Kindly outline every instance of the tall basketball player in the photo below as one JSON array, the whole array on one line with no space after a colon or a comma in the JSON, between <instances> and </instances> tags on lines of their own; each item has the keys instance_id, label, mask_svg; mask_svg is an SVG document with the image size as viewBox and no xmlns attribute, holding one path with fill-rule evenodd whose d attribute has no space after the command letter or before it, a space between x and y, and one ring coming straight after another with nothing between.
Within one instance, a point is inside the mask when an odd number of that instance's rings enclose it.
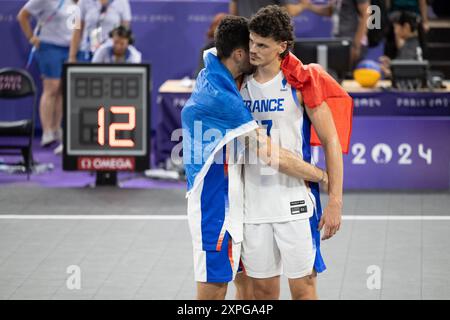
<instances>
[{"instance_id":1,"label":"tall basketball player","mask_svg":"<svg viewBox=\"0 0 450 320\"><path fill-rule=\"evenodd\" d=\"M241 94L254 119L267 127L267 134L282 147L299 155L307 162L311 162L310 130L312 124L324 148L329 182L329 201L322 215L318 184L290 177L282 173L264 174L268 169L265 164L244 164L245 193L244 238L242 249L242 260L248 276L252 279L255 297L259 299L278 299L280 288L280 276L282 272L288 277L292 299L317 299L316 286L316 274L326 268L320 252L320 229L324 228L323 240L331 238L339 229L341 221L343 175L342 151L330 108L325 101L313 108L303 103L304 98L301 93L289 84L281 69L282 61L289 53L288 49L293 43L293 29L290 18L285 10L277 6L268 6L259 10L250 21L250 63L257 67L253 75L247 76L241 89Z\"/></svg>"}]
</instances>

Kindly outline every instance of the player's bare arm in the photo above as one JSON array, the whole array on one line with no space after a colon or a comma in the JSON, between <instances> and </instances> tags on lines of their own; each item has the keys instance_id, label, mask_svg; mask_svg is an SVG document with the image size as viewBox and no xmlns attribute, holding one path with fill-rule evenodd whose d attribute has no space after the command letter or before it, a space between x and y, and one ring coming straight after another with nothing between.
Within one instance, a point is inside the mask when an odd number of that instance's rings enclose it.
<instances>
[{"instance_id":1,"label":"player's bare arm","mask_svg":"<svg viewBox=\"0 0 450 320\"><path fill-rule=\"evenodd\" d=\"M246 147L255 153L262 161L268 165L278 169L281 172L290 176L313 182L321 182L326 186L328 182L328 177L327 172L303 160L302 158L290 151L282 148L276 144L272 142L271 138L266 134L266 130L262 128L258 128L248 135L246 141Z\"/></svg>"},{"instance_id":2,"label":"player's bare arm","mask_svg":"<svg viewBox=\"0 0 450 320\"><path fill-rule=\"evenodd\" d=\"M328 174L328 187L329 199L319 224L319 231L325 226L322 240L330 239L339 229L341 222L341 215L343 203L342 199L343 177L343 166L342 151L337 132L333 120L331 111L325 101L321 105L314 108L305 108L308 115L316 131L324 149L326 164L326 170Z\"/></svg>"}]
</instances>

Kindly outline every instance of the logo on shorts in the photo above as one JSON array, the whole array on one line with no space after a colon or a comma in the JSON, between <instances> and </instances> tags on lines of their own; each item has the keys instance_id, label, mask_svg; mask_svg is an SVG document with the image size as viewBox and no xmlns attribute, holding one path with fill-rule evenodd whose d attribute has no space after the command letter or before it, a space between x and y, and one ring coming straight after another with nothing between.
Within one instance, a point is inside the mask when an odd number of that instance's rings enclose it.
<instances>
[{"instance_id":1,"label":"logo on shorts","mask_svg":"<svg viewBox=\"0 0 450 320\"><path fill-rule=\"evenodd\" d=\"M307 211L307 207L305 204L305 200L299 200L301 201L296 201L290 202L291 210L290 208L291 212L292 215L306 213Z\"/></svg>"}]
</instances>

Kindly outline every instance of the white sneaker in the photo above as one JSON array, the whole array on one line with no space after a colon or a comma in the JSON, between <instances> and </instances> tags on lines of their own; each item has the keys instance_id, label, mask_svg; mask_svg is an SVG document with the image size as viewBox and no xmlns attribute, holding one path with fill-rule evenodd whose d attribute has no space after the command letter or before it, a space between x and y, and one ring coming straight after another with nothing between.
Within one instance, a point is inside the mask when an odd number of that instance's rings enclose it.
<instances>
[{"instance_id":1,"label":"white sneaker","mask_svg":"<svg viewBox=\"0 0 450 320\"><path fill-rule=\"evenodd\" d=\"M53 150L55 151L53 151L55 155L61 154L63 150L63 144L61 143Z\"/></svg>"},{"instance_id":2,"label":"white sneaker","mask_svg":"<svg viewBox=\"0 0 450 320\"><path fill-rule=\"evenodd\" d=\"M54 132L50 131L51 132L45 132L42 134L41 141L41 145L42 147L46 147L57 140Z\"/></svg>"},{"instance_id":3,"label":"white sneaker","mask_svg":"<svg viewBox=\"0 0 450 320\"><path fill-rule=\"evenodd\" d=\"M55 131L55 135L56 139L60 142L62 142L63 136L63 132L62 128L60 128Z\"/></svg>"}]
</instances>

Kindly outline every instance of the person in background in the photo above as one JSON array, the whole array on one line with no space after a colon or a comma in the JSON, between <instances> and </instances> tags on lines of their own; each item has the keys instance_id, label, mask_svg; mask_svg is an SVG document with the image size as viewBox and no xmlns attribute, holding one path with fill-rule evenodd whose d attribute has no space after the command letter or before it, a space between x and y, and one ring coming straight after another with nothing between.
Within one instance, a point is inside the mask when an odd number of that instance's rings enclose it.
<instances>
[{"instance_id":1,"label":"person in background","mask_svg":"<svg viewBox=\"0 0 450 320\"><path fill-rule=\"evenodd\" d=\"M309 0L302 2L306 4L306 9L323 16L333 16L333 33L335 37L344 37L353 39L352 45L351 56L352 65L354 65L363 58L367 49L368 42L367 35L368 29L367 24L370 14L368 9L370 4L370 0L331 0L328 5L325 6L312 4Z\"/></svg>"},{"instance_id":2,"label":"person in background","mask_svg":"<svg viewBox=\"0 0 450 320\"><path fill-rule=\"evenodd\" d=\"M416 13L418 15L420 15L422 23L421 23L423 28L426 33L429 29L428 11L427 0L386 0L386 5L390 12L403 11L408 11Z\"/></svg>"},{"instance_id":3,"label":"person in background","mask_svg":"<svg viewBox=\"0 0 450 320\"><path fill-rule=\"evenodd\" d=\"M17 16L17 19L25 36L33 47L30 54L29 64L33 56L36 58L43 83L43 91L40 100L39 114L43 132L41 140L41 145L45 147L62 139L62 131L61 127L62 113L62 94L61 85L62 67L64 63L68 59L69 47L73 30L68 22L71 17L73 11L69 6L75 6L77 2L70 0L29 0L21 9ZM32 17L38 21L35 29L33 32L30 22Z\"/></svg>"},{"instance_id":4,"label":"person in background","mask_svg":"<svg viewBox=\"0 0 450 320\"><path fill-rule=\"evenodd\" d=\"M421 22L418 27L419 32L422 34L427 33L429 29L427 0L386 0L386 6L388 10L389 14L389 18L390 22L388 27L385 46L384 51L384 55L391 59L395 59L397 55L398 44L397 43L398 38L395 33L394 26L394 22L398 20L399 17L402 12L411 12L415 14L420 17ZM422 35L422 49L425 54L426 48L426 44Z\"/></svg>"},{"instance_id":5,"label":"person in background","mask_svg":"<svg viewBox=\"0 0 450 320\"><path fill-rule=\"evenodd\" d=\"M196 78L201 69L205 68L204 67L203 52L211 48L215 47L214 35L215 31L220 23L226 15L226 13L218 13L213 19L206 35L207 37L207 41L205 45L201 50L200 52L198 66L194 74L194 78Z\"/></svg>"},{"instance_id":6,"label":"person in background","mask_svg":"<svg viewBox=\"0 0 450 320\"><path fill-rule=\"evenodd\" d=\"M94 63L141 63L142 57L141 53L133 46L134 40L133 35L131 29L124 26L119 26L114 29L110 32L110 36L111 40L107 41L98 48L94 54L92 61Z\"/></svg>"},{"instance_id":7,"label":"person in background","mask_svg":"<svg viewBox=\"0 0 450 320\"><path fill-rule=\"evenodd\" d=\"M420 36L419 32L420 28L420 17L413 12L407 11L402 11L398 17L393 21L394 31L396 41L397 53L394 59L411 60L422 60L422 50ZM391 59L386 56L382 56L380 59L382 70L386 77L391 77L390 63Z\"/></svg>"},{"instance_id":8,"label":"person in background","mask_svg":"<svg viewBox=\"0 0 450 320\"><path fill-rule=\"evenodd\" d=\"M131 8L128 0L79 0L80 16L80 28L74 30L70 46L69 58L69 62L90 62L95 51L106 41L111 30L120 25L129 26L131 19Z\"/></svg>"},{"instance_id":9,"label":"person in background","mask_svg":"<svg viewBox=\"0 0 450 320\"><path fill-rule=\"evenodd\" d=\"M229 6L229 12L233 15L237 15L249 18L259 10L259 9L268 5L277 5L284 6L291 17L296 16L303 12L306 7L305 0L231 0Z\"/></svg>"}]
</instances>

